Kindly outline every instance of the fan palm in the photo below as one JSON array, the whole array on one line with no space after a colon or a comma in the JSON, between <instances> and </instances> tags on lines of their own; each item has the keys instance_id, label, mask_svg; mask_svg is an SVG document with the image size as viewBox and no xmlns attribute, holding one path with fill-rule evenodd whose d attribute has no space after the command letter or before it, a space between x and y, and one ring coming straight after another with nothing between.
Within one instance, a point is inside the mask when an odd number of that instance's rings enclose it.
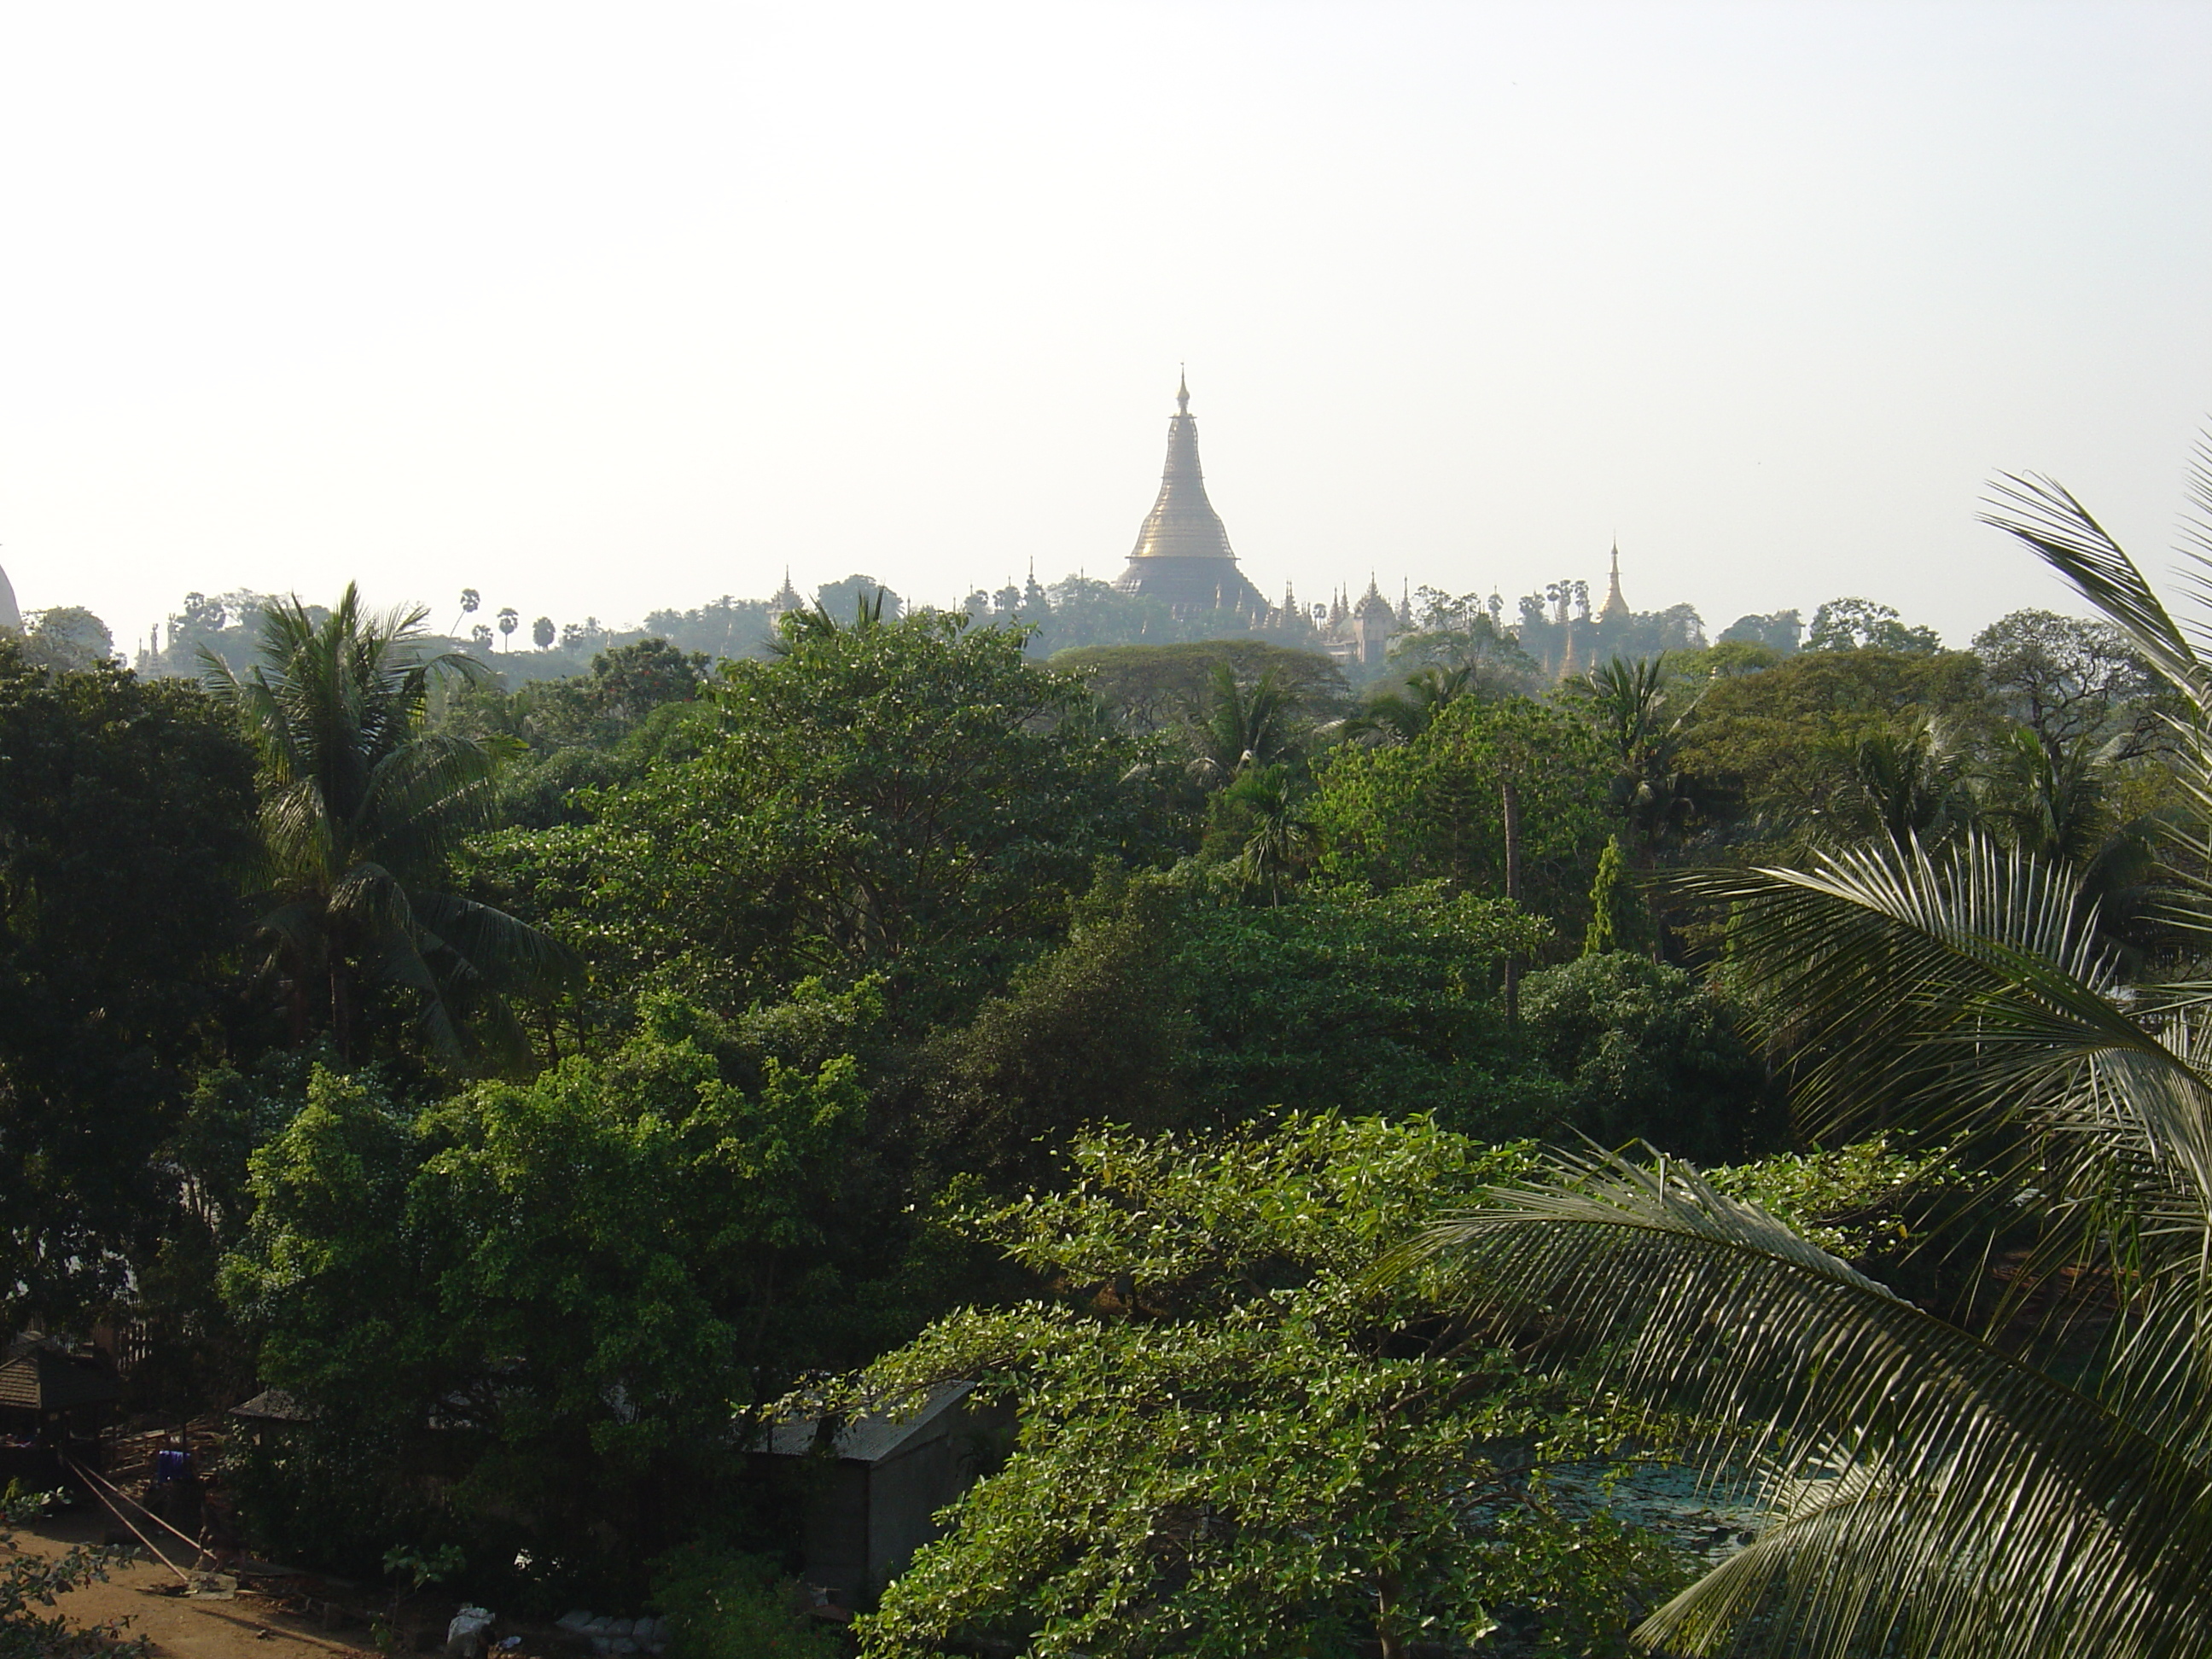
<instances>
[{"instance_id":1,"label":"fan palm","mask_svg":"<svg viewBox=\"0 0 2212 1659\"><path fill-rule=\"evenodd\" d=\"M1643 1644L1694 1654L1752 1649L1798 1655L2193 1656L2212 1651L2212 984L2126 984L2073 868L1967 831L1935 854L1908 836L1820 857L1813 868L1705 878L1705 893L1734 905L1731 944L1806 1068L1799 1103L1815 1132L1851 1132L1869 1121L1952 1144L2042 1240L2037 1266L2069 1260L2113 1316L2085 1361L2083 1332L2051 1322L1970 1330L1913 1304L1677 1164L1646 1167L1609 1154L1562 1158L1550 1180L1439 1220L1424 1247L1457 1263L1476 1309L1541 1325L1630 1395L1736 1429L1735 1452L1766 1474L1775 1517L1753 1543L1654 1614L1637 1633ZM2072 497L2046 480L2006 479L1994 515L2125 629L2179 690L2194 716L2178 735L2191 793L2212 802L2212 671L2134 566ZM2177 878L2172 922L2200 936L2212 927L2212 896Z\"/></svg>"},{"instance_id":2,"label":"fan palm","mask_svg":"<svg viewBox=\"0 0 2212 1659\"><path fill-rule=\"evenodd\" d=\"M271 944L269 969L284 991L297 1037L324 1022L342 1057L350 1058L359 1039L364 992L386 984L413 994L424 1035L447 1055L525 1045L502 993L545 987L568 968L569 956L550 939L507 915L432 886L461 838L486 822L496 755L475 738L425 732L422 720L432 674L441 669L481 672L467 657L422 654L423 610L368 615L350 584L334 611L319 618L294 598L264 611L258 662L241 676L204 652L204 683L237 708L262 763L261 825L273 890L258 926Z\"/></svg>"}]
</instances>

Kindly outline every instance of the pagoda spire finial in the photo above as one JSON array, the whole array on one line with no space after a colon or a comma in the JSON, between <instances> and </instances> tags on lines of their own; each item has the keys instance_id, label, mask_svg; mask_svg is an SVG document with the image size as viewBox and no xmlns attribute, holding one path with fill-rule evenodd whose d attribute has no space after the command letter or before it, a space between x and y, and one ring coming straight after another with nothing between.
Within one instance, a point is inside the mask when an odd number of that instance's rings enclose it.
<instances>
[{"instance_id":1,"label":"pagoda spire finial","mask_svg":"<svg viewBox=\"0 0 2212 1659\"><path fill-rule=\"evenodd\" d=\"M1628 617L1631 613L1621 591L1620 579L1617 536L1613 540L1611 554L1608 595L1599 616L1601 622Z\"/></svg>"},{"instance_id":2,"label":"pagoda spire finial","mask_svg":"<svg viewBox=\"0 0 2212 1659\"><path fill-rule=\"evenodd\" d=\"M1187 383L1187 366L1179 365L1179 384L1176 397L1179 415L1187 415L1189 398Z\"/></svg>"}]
</instances>

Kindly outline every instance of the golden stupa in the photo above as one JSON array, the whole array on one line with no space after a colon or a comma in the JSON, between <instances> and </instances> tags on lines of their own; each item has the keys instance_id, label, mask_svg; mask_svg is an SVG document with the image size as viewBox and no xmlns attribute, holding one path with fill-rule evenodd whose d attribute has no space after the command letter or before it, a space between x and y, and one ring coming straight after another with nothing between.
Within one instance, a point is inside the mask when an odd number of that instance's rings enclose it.
<instances>
[{"instance_id":1,"label":"golden stupa","mask_svg":"<svg viewBox=\"0 0 2212 1659\"><path fill-rule=\"evenodd\" d=\"M1221 519L1208 500L1198 451L1194 418L1188 412L1187 378L1179 383L1176 416L1171 416L1166 461L1158 495L1139 532L1127 568L1115 586L1123 592L1163 601L1177 613L1224 609L1256 616L1268 611L1267 603L1239 568Z\"/></svg>"}]
</instances>

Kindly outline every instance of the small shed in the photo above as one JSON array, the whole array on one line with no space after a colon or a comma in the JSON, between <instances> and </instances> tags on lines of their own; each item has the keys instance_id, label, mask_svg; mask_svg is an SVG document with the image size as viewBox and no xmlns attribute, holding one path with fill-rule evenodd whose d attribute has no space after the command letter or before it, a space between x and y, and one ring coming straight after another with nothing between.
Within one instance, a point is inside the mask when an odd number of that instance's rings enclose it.
<instances>
[{"instance_id":1,"label":"small shed","mask_svg":"<svg viewBox=\"0 0 2212 1659\"><path fill-rule=\"evenodd\" d=\"M82 1413L87 1420L122 1395L121 1382L99 1354L78 1350L58 1336L30 1332L13 1339L0 1353L0 1409L13 1414L30 1414L42 1423Z\"/></svg>"},{"instance_id":2,"label":"small shed","mask_svg":"<svg viewBox=\"0 0 2212 1659\"><path fill-rule=\"evenodd\" d=\"M97 1461L96 1435L123 1386L102 1356L77 1347L55 1335L33 1332L18 1335L0 1349L0 1487L12 1479L34 1486L62 1484L64 1455Z\"/></svg>"},{"instance_id":3,"label":"small shed","mask_svg":"<svg viewBox=\"0 0 2212 1659\"><path fill-rule=\"evenodd\" d=\"M922 1545L939 1534L934 1516L994 1465L1014 1419L1011 1406L980 1407L971 1400L974 1384L958 1381L932 1389L918 1408L902 1415L875 1412L855 1418L838 1431L832 1446L818 1453L819 1423L814 1419L774 1424L756 1443L756 1458L777 1461L820 1456L828 1466L804 1498L801 1541L806 1581L831 1589L848 1606L871 1602Z\"/></svg>"}]
</instances>

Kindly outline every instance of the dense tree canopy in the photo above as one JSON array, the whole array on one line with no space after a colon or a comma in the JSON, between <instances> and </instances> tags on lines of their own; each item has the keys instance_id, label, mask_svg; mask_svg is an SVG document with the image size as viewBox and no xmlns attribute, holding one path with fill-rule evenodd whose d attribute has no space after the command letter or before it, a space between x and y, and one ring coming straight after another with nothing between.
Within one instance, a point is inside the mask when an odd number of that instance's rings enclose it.
<instances>
[{"instance_id":1,"label":"dense tree canopy","mask_svg":"<svg viewBox=\"0 0 2212 1659\"><path fill-rule=\"evenodd\" d=\"M1868 827L1855 817L1858 745L1867 739L1887 741L1924 729L1931 720L1963 736L1987 731L1991 715L1983 665L1972 654L1903 653L1870 649L1808 651L1758 672L1717 676L1701 699L1697 720L1679 750L1680 764L1704 775L1741 779L1748 830L1764 838L1796 841L1841 815L1846 836Z\"/></svg>"},{"instance_id":2,"label":"dense tree canopy","mask_svg":"<svg viewBox=\"0 0 2212 1659\"><path fill-rule=\"evenodd\" d=\"M980 1639L1041 1656L1328 1652L1370 1637L1395 1656L1419 1643L1477 1641L1504 1626L1540 1629L1567 1651L1616 1652L1626 1616L1672 1589L1682 1568L1662 1541L1546 1499L1536 1468L1604 1455L1625 1431L1650 1426L1578 1411L1567 1390L1530 1388L1504 1346L1436 1323L1433 1291L1374 1273L1440 1201L1470 1194L1522 1165L1524 1152L1479 1147L1419 1121L1400 1126L1323 1116L1289 1118L1269 1133L1209 1143L1103 1135L1079 1149L1077 1186L976 1218L972 1224L1057 1291L1048 1298L956 1316L870 1369L859 1397L884 1403L946 1379L971 1380L1018 1403L1018 1438L1011 1460L962 1501L947 1539L927 1548L862 1630L863 1654L915 1656Z\"/></svg>"},{"instance_id":3,"label":"dense tree canopy","mask_svg":"<svg viewBox=\"0 0 2212 1659\"><path fill-rule=\"evenodd\" d=\"M2021 611L1954 653L1871 600L1744 617L1711 646L1690 607L1603 616L1565 578L1521 601L1426 590L1384 663L1291 617L1186 616L1084 578L981 587L955 612L909 608L869 578L659 615L651 634L539 620L491 589L461 589L473 649L424 633L422 617L236 593L191 599L148 672L203 646L223 697L49 648L0 643L0 1301L128 1331L135 1401L182 1419L278 1386L305 1416L222 1467L255 1548L368 1579L390 1552L465 1558L454 1593L519 1609L630 1606L655 1583L687 1622L676 1659L793 1641L799 1499L830 1478L810 1460L748 1460L763 1413L862 1410L956 1376L1019 1404L1018 1430L860 1632L867 1653L1616 1652L1686 1564L1613 1519L1597 1465L1687 1444L1751 1470L1770 1426L1791 1426L1805 1537L1838 1521L1819 1484L1868 1423L1950 1482L1962 1447L2042 1455L1962 1416L1924 1432L1893 1382L2002 1373L2024 1334L1998 1326L1972 1354L1940 1333L2005 1297L2132 1332L2153 1248L2130 1184L2197 1132L2167 1116L2111 1157L2063 1155L2089 1103L2188 1100L2209 787L2190 768L2212 691L2189 636L2062 495L2043 494L2036 530L2112 611L2114 627ZM1519 1261L1504 1287L1396 1269L1430 1214L1532 1175L1513 1220L1468 1224L1453 1267ZM1842 1414L1872 1310L1934 1369L1873 1369L1881 1397ZM2110 1234L2054 1279L2028 1250L2090 1218ZM1947 1087L1989 1103L2023 1065L2022 1116L1918 1110ZM2049 1371L2092 1397L2109 1355L2092 1340L2058 1347ZM1803 1570L1784 1527L1753 1544L1732 1582ZM1897 1514L1950 1515L1942 1501L1862 1460ZM1834 1332L1817 1366L1764 1394L1745 1378ZM1767 1295L1844 1310L1828 1324L1740 1317ZM1511 1253L1495 1238L1554 1224L1617 1230ZM1540 1165L1537 1141L1583 1146L1580 1164ZM1628 1260L1633 1289L1577 1273ZM1684 1266L1718 1247L1738 1279Z\"/></svg>"},{"instance_id":4,"label":"dense tree canopy","mask_svg":"<svg viewBox=\"0 0 2212 1659\"><path fill-rule=\"evenodd\" d=\"M1025 664L1017 634L968 626L964 617L926 612L895 622L811 629L787 623L781 656L727 665L710 691L715 718L696 752L606 794L580 845L588 890L566 897L587 950L603 926L604 968L702 979L708 994L733 1012L813 972L847 979L881 973L892 1005L915 1018L981 994L1063 927L1071 898L1088 884L1094 859L1137 852L1138 816L1121 781L1132 757L1126 744L1097 725L1075 679ZM518 866L538 864L541 849L516 846Z\"/></svg>"},{"instance_id":5,"label":"dense tree canopy","mask_svg":"<svg viewBox=\"0 0 2212 1659\"><path fill-rule=\"evenodd\" d=\"M1240 694L1266 680L1273 684L1300 731L1341 714L1351 703L1350 690L1340 666L1327 656L1257 640L1224 639L1157 646L1087 647L1060 650L1051 659L1052 667L1079 677L1118 723L1135 733L1171 731L1204 725L1221 695L1223 670Z\"/></svg>"},{"instance_id":6,"label":"dense tree canopy","mask_svg":"<svg viewBox=\"0 0 2212 1659\"><path fill-rule=\"evenodd\" d=\"M404 1460L392 1479L465 1455L466 1481L451 1500L465 1537L510 1533L587 1569L593 1548L651 1553L673 1540L664 1505L682 1492L696 1504L727 1468L713 1461L732 1411L781 1388L803 1365L844 1359L822 1311L821 1260L846 1141L857 1130L861 1099L850 1060L830 1060L811 1075L769 1063L757 1091L739 1090L693 1035L696 1015L663 1006L648 1030L604 1062L573 1058L526 1085L484 1084L419 1115L398 1105L373 1079L318 1073L302 1111L252 1159L254 1222L227 1273L227 1294L262 1342L264 1375L322 1410L325 1432L373 1437Z\"/></svg>"},{"instance_id":7,"label":"dense tree canopy","mask_svg":"<svg viewBox=\"0 0 2212 1659\"><path fill-rule=\"evenodd\" d=\"M220 708L184 684L146 684L110 665L72 672L33 666L18 643L0 636L0 1314L28 1309L58 1320L120 1285L123 1271L154 1243L167 1199L167 1180L155 1157L190 1090L191 1065L223 1048L223 1031L244 1013L231 993L248 915L240 894L252 857L252 757Z\"/></svg>"},{"instance_id":8,"label":"dense tree canopy","mask_svg":"<svg viewBox=\"0 0 2212 1659\"><path fill-rule=\"evenodd\" d=\"M1525 893L1534 908L1580 928L1579 908L1603 834L1605 758L1590 726L1547 704L1520 697L1492 702L1470 698L1454 702L1412 742L1395 746L1339 749L1322 768L1312 815L1325 840L1321 871L1332 878L1383 888L1440 878L1480 892L1503 893L1506 849L1502 788L1510 779L1519 789L1523 837L1519 854Z\"/></svg>"}]
</instances>

